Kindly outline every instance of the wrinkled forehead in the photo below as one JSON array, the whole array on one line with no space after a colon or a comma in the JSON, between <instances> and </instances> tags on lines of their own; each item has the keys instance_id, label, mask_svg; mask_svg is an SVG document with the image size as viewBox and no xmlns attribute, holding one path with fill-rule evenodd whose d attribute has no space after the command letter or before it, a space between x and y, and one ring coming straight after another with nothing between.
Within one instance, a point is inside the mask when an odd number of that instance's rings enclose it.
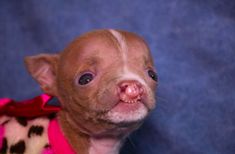
<instances>
[{"instance_id":1,"label":"wrinkled forehead","mask_svg":"<svg viewBox=\"0 0 235 154\"><path fill-rule=\"evenodd\" d=\"M112 30L103 30L99 31L88 33L74 41L65 51L62 55L63 58L69 60L68 63L73 63L73 65L80 64L89 64L91 65L97 63L107 63L114 62L119 63L119 65L128 65L132 61L138 61L147 65L152 65L152 60L147 46L143 39L136 35L132 33L120 31Z\"/></svg>"}]
</instances>

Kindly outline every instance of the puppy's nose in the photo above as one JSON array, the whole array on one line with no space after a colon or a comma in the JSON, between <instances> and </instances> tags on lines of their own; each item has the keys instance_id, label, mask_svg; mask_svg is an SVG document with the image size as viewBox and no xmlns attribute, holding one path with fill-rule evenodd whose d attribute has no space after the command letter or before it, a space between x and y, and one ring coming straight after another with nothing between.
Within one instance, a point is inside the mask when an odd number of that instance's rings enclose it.
<instances>
[{"instance_id":1,"label":"puppy's nose","mask_svg":"<svg viewBox=\"0 0 235 154\"><path fill-rule=\"evenodd\" d=\"M144 90L143 89L142 85L137 81L127 80L129 81L124 81L119 84L119 95L121 100L125 102L129 102L136 101L141 98L142 95Z\"/></svg>"}]
</instances>

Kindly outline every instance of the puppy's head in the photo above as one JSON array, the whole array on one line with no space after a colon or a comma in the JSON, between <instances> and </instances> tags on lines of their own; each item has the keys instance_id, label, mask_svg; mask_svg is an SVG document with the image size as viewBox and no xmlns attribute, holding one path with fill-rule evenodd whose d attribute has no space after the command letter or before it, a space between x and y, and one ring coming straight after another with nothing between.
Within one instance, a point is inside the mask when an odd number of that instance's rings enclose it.
<instances>
[{"instance_id":1,"label":"puppy's head","mask_svg":"<svg viewBox=\"0 0 235 154\"><path fill-rule=\"evenodd\" d=\"M113 30L99 30L85 34L74 41L61 53L53 55L43 54L25 58L27 68L32 75L39 83L43 91L59 98L62 106L62 111L68 115L70 121L85 132L93 134L111 133L115 130L125 131L131 129L136 128L155 106L155 101L154 97L157 80L157 78L149 49L144 40L135 34L128 32Z\"/></svg>"}]
</instances>

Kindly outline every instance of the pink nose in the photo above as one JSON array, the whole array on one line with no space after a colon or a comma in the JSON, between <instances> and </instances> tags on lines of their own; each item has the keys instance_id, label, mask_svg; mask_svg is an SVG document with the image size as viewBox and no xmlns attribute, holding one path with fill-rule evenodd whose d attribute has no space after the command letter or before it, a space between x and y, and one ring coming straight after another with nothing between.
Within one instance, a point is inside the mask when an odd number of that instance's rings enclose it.
<instances>
[{"instance_id":1,"label":"pink nose","mask_svg":"<svg viewBox=\"0 0 235 154\"><path fill-rule=\"evenodd\" d=\"M119 95L121 100L126 101L132 101L138 99L142 96L143 92L144 91L142 86L139 82L130 80L126 80L128 81L124 81L119 84Z\"/></svg>"}]
</instances>

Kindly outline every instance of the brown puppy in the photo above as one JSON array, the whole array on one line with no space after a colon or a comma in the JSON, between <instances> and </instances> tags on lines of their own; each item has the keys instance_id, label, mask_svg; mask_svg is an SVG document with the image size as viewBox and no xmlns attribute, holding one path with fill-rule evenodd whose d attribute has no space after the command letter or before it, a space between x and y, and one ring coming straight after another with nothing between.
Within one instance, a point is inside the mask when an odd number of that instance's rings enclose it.
<instances>
[{"instance_id":1,"label":"brown puppy","mask_svg":"<svg viewBox=\"0 0 235 154\"><path fill-rule=\"evenodd\" d=\"M62 52L54 55L44 54L25 58L25 61L29 71L39 84L44 92L57 97L61 103L62 109L59 113L57 118L64 134L75 151L80 154L117 154L124 139L128 134L140 126L143 120L155 106L155 90L157 81L157 77L153 65L153 61L147 45L142 38L133 33L116 30L99 30L85 34L74 41Z\"/></svg>"}]
</instances>

